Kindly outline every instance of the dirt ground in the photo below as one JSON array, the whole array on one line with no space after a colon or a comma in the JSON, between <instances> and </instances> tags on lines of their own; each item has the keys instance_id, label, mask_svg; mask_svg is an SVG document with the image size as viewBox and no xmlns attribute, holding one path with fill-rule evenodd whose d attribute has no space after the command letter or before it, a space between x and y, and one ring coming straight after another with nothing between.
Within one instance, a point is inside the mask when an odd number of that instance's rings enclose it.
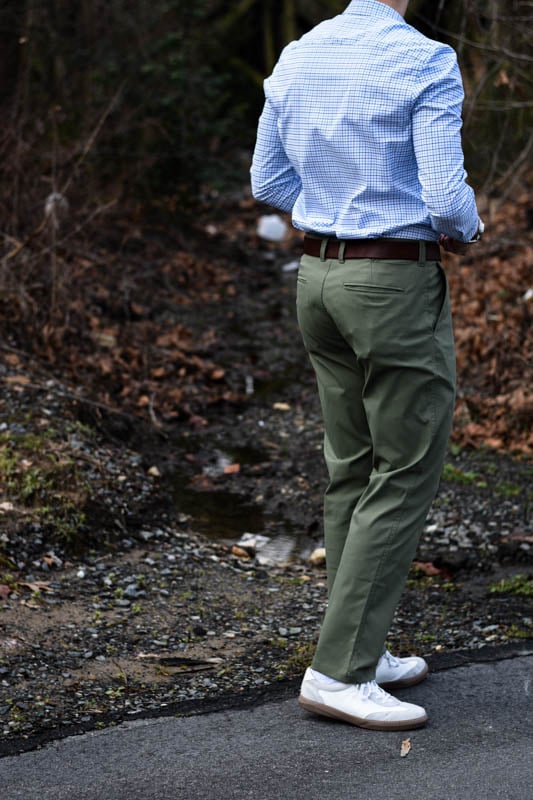
<instances>
[{"instance_id":1,"label":"dirt ground","mask_svg":"<svg viewBox=\"0 0 533 800\"><path fill-rule=\"evenodd\" d=\"M226 253L228 276L221 291L188 293L185 303L158 311L172 333L178 325L197 346L186 354L189 373L194 355L205 382L187 382L187 413L168 420L156 407L142 417L74 387L71 382L12 344L1 370L0 451L8 484L0 505L0 731L6 753L67 732L106 726L131 716L190 711L196 703L225 697L254 696L297 679L311 658L326 600L324 563L310 564L309 555L322 544L321 498L326 478L322 457L321 424L314 379L300 341L294 312L296 240L280 248L265 244L243 254L237 241ZM530 518L532 469L529 460L456 443L452 446L389 639L391 650L427 655L492 647L533 637L533 532Z\"/></svg>"}]
</instances>

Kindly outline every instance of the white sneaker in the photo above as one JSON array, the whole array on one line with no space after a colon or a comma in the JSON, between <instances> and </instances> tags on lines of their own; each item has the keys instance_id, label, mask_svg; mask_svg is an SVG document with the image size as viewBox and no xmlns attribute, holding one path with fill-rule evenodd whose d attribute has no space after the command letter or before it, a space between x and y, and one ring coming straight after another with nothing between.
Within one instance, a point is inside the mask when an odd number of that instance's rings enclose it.
<instances>
[{"instance_id":1,"label":"white sneaker","mask_svg":"<svg viewBox=\"0 0 533 800\"><path fill-rule=\"evenodd\" d=\"M400 658L394 657L387 649L378 662L376 673L376 681L381 687L389 689L396 689L415 685L425 678L428 673L428 666L426 662L423 658L415 656Z\"/></svg>"},{"instance_id":2,"label":"white sneaker","mask_svg":"<svg viewBox=\"0 0 533 800\"><path fill-rule=\"evenodd\" d=\"M403 730L419 727L427 721L425 709L417 705L400 701L381 689L375 681L358 684L346 684L336 681L330 683L317 679L312 670L308 668L303 679L299 703L305 710L344 721L363 728L378 730Z\"/></svg>"}]
</instances>

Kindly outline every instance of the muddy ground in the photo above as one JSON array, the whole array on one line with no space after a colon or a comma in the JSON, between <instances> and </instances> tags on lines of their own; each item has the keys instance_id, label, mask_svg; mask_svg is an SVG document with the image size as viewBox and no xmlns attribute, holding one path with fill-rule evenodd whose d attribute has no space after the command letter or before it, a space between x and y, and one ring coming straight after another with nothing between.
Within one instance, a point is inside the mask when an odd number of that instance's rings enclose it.
<instances>
[{"instance_id":1,"label":"muddy ground","mask_svg":"<svg viewBox=\"0 0 533 800\"><path fill-rule=\"evenodd\" d=\"M189 417L168 425L104 407L20 353L4 366L0 429L4 458L16 441L35 483L40 480L38 466L46 459L54 461L55 477L73 485L59 524L49 509L36 516L8 498L0 505L0 730L2 752L15 752L71 731L103 727L139 715L192 712L206 702L243 702L273 688L292 687L311 657L326 599L324 564L312 565L308 556L322 544L321 497L326 478L322 458L321 425L314 380L298 335L294 307L296 272L290 267L298 248L263 245L252 258L236 254L230 290L209 304L204 298L179 307L179 321L200 341L207 326L217 332L202 356L214 358L228 389L213 402L198 402ZM531 525L531 464L488 449L470 450L456 446L450 450L439 493L430 514L388 642L395 652L432 656L520 643L533 637L533 533Z\"/></svg>"}]
</instances>

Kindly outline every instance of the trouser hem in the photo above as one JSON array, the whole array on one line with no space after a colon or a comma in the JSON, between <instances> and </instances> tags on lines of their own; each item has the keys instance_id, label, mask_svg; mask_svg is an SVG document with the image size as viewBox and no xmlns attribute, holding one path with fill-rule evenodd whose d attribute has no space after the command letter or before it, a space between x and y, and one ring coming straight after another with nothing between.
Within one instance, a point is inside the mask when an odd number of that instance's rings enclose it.
<instances>
[{"instance_id":1,"label":"trouser hem","mask_svg":"<svg viewBox=\"0 0 533 800\"><path fill-rule=\"evenodd\" d=\"M321 665L320 659L313 659L311 667L325 675L343 683L352 684L364 683L375 680L376 676L376 668L368 669L353 670L346 674L341 670L332 669L328 664Z\"/></svg>"}]
</instances>

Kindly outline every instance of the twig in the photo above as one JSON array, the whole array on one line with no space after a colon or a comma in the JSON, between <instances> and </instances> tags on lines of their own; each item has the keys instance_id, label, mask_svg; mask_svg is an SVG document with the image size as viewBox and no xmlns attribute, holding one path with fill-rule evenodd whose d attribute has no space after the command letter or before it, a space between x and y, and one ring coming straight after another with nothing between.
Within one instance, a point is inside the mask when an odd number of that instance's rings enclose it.
<instances>
[{"instance_id":1,"label":"twig","mask_svg":"<svg viewBox=\"0 0 533 800\"><path fill-rule=\"evenodd\" d=\"M83 162L90 151L107 118L115 106L124 88L126 80L120 86L104 111L87 141L67 180L61 190L61 194L66 194L74 177L76 172Z\"/></svg>"},{"instance_id":2,"label":"twig","mask_svg":"<svg viewBox=\"0 0 533 800\"><path fill-rule=\"evenodd\" d=\"M60 247L67 240L78 233L99 214L106 211L117 203L117 199L116 198L95 209L91 214L72 230L56 242L56 247ZM41 257L51 252L52 248L51 245L39 251L34 257ZM29 243L29 239L21 245L24 247ZM14 254L8 254L7 258L11 258Z\"/></svg>"},{"instance_id":3,"label":"twig","mask_svg":"<svg viewBox=\"0 0 533 800\"><path fill-rule=\"evenodd\" d=\"M482 51L500 56L504 55L508 58L517 61L524 61L528 63L533 62L533 57L525 54L511 51L504 47L498 46L493 46L470 39L461 34L457 34L450 30L442 26L433 24L430 19L419 13L418 12L415 16L428 25L432 25L434 31L447 36L459 43Z\"/></svg>"},{"instance_id":4,"label":"twig","mask_svg":"<svg viewBox=\"0 0 533 800\"><path fill-rule=\"evenodd\" d=\"M70 174L61 190L61 194L65 195L71 184L75 176L77 171L90 151L107 118L116 104L125 86L125 82L123 82L102 114L86 143L79 157L73 167ZM6 260L12 259L34 239L45 227L47 223L46 214L39 225L22 241L18 241L14 248L5 256ZM70 235L79 231L84 225L80 225ZM112 201L111 203L104 206L104 209L114 204L117 201ZM52 252L52 248L50 247L45 249L44 253ZM59 244L68 237L64 237L61 241L55 244ZM91 215L87 221L91 219L93 215Z\"/></svg>"},{"instance_id":5,"label":"twig","mask_svg":"<svg viewBox=\"0 0 533 800\"><path fill-rule=\"evenodd\" d=\"M533 148L533 132L532 132L525 146L519 155L501 177L496 182L495 186L501 188L508 182L508 184L499 199L499 204L503 203L507 198L513 189L521 175L522 166L529 164L529 159L530 153Z\"/></svg>"},{"instance_id":6,"label":"twig","mask_svg":"<svg viewBox=\"0 0 533 800\"><path fill-rule=\"evenodd\" d=\"M149 406L149 415L153 425L157 428L161 428L161 424L157 418L154 408L154 404L155 394L152 393L150 397Z\"/></svg>"},{"instance_id":7,"label":"twig","mask_svg":"<svg viewBox=\"0 0 533 800\"><path fill-rule=\"evenodd\" d=\"M63 398L73 400L92 407L117 415L121 416L130 421L134 420L133 416L101 402L90 400L74 393L63 390L56 390L56 395ZM31 381L23 384L26 387L50 392L51 386ZM0 379L5 383L9 383L9 376L0 376ZM3 347L1 349L10 349Z\"/></svg>"}]
</instances>

